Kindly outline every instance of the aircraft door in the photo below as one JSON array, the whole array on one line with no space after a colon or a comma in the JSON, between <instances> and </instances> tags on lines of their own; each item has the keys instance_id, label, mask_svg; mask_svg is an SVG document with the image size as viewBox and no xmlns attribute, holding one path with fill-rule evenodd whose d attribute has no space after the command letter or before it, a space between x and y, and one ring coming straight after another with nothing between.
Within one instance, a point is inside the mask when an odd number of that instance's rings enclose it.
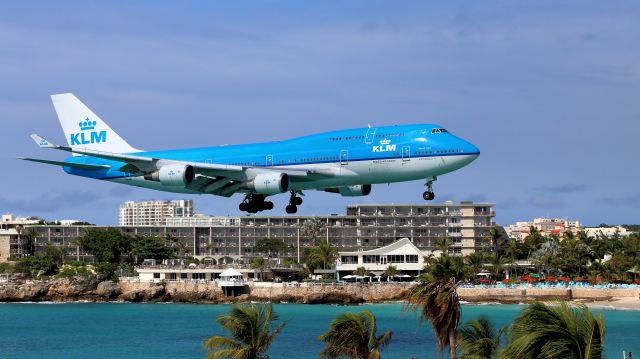
<instances>
[{"instance_id":1,"label":"aircraft door","mask_svg":"<svg viewBox=\"0 0 640 359\"><path fill-rule=\"evenodd\" d=\"M348 164L348 150L341 150L340 153L340 164L343 165L343 166Z\"/></svg>"},{"instance_id":2,"label":"aircraft door","mask_svg":"<svg viewBox=\"0 0 640 359\"><path fill-rule=\"evenodd\" d=\"M266 167L270 167L273 166L273 155L268 155L267 154L265 163Z\"/></svg>"},{"instance_id":3,"label":"aircraft door","mask_svg":"<svg viewBox=\"0 0 640 359\"><path fill-rule=\"evenodd\" d=\"M403 146L402 149L402 160L405 161L410 161L410 146Z\"/></svg>"},{"instance_id":4,"label":"aircraft door","mask_svg":"<svg viewBox=\"0 0 640 359\"><path fill-rule=\"evenodd\" d=\"M367 131L365 138L365 144L371 144L373 141L375 137L375 134L377 129L375 128L369 128Z\"/></svg>"}]
</instances>

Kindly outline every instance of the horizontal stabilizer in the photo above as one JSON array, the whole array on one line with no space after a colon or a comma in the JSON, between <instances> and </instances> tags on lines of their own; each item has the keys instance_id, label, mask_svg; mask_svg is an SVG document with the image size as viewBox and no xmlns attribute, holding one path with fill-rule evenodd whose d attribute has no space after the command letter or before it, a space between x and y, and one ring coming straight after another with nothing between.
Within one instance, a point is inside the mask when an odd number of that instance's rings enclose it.
<instances>
[{"instance_id":1,"label":"horizontal stabilizer","mask_svg":"<svg viewBox=\"0 0 640 359\"><path fill-rule=\"evenodd\" d=\"M37 134L31 134L30 136L39 147L44 148L53 148L57 147L57 146L51 143L39 135Z\"/></svg>"},{"instance_id":2,"label":"horizontal stabilizer","mask_svg":"<svg viewBox=\"0 0 640 359\"><path fill-rule=\"evenodd\" d=\"M97 165L85 164L65 162L59 161L55 161L42 159L26 158L22 157L18 159L29 161L66 167L75 168L85 170L103 170L108 169L111 167L107 165Z\"/></svg>"}]
</instances>

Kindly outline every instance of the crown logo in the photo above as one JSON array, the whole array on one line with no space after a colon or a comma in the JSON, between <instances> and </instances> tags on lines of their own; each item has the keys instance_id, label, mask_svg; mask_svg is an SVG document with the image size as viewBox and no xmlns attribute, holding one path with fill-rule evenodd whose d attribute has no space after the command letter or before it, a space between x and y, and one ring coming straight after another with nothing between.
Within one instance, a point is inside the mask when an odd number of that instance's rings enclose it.
<instances>
[{"instance_id":1,"label":"crown logo","mask_svg":"<svg viewBox=\"0 0 640 359\"><path fill-rule=\"evenodd\" d=\"M387 139L384 139L380 141L380 144L383 145L387 145L391 143L391 140Z\"/></svg>"},{"instance_id":2,"label":"crown logo","mask_svg":"<svg viewBox=\"0 0 640 359\"><path fill-rule=\"evenodd\" d=\"M90 121L88 117L83 121L79 122L79 126L82 131L88 130L92 130L96 127L94 126L98 123L95 121Z\"/></svg>"}]
</instances>

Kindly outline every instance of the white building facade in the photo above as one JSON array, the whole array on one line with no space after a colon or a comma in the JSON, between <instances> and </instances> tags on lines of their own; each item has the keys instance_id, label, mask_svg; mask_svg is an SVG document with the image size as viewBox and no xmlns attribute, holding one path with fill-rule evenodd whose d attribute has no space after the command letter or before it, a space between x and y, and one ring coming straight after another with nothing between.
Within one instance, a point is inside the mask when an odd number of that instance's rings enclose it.
<instances>
[{"instance_id":1,"label":"white building facade","mask_svg":"<svg viewBox=\"0 0 640 359\"><path fill-rule=\"evenodd\" d=\"M368 271L380 275L390 266L394 266L399 272L404 273L418 274L424 267L425 263L424 258L431 255L438 256L442 253L438 250L432 251L423 251L418 248L406 237L386 246L370 250L362 251L339 252L336 264L336 271L338 278L351 274L359 267L363 267Z\"/></svg>"},{"instance_id":2,"label":"white building facade","mask_svg":"<svg viewBox=\"0 0 640 359\"><path fill-rule=\"evenodd\" d=\"M120 226L164 226L169 218L188 218L194 216L194 208L192 200L176 200L168 201L156 200L154 201L147 201L139 202L129 201L122 204L119 211L119 222Z\"/></svg>"},{"instance_id":3,"label":"white building facade","mask_svg":"<svg viewBox=\"0 0 640 359\"><path fill-rule=\"evenodd\" d=\"M506 232L510 239L522 242L530 233L531 227L536 228L541 235L546 236L556 235L560 236L566 232L570 232L576 235L582 228L580 222L561 218L552 218L542 217L533 219L533 221L529 221L517 222L511 225L504 227Z\"/></svg>"}]
</instances>

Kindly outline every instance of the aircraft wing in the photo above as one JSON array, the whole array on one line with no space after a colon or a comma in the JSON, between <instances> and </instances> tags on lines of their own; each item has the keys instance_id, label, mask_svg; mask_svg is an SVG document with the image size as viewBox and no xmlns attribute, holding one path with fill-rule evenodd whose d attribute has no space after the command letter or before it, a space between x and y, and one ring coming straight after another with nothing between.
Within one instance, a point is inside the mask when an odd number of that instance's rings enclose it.
<instances>
[{"instance_id":1,"label":"aircraft wing","mask_svg":"<svg viewBox=\"0 0 640 359\"><path fill-rule=\"evenodd\" d=\"M189 184L187 188L204 193L214 194L229 197L240 189L240 182L252 179L258 173L270 172L285 173L292 177L292 181L303 181L310 180L320 177L324 178L338 175L332 168L318 168L306 170L293 169L286 166L262 167L244 166L221 164L183 161L117 153L99 151L66 146L56 145L36 134L31 134L32 139L42 148L50 148L82 155L126 163L116 170L141 176L157 171L161 166L172 164L182 164L192 166L196 175L193 182ZM52 163L53 161L40 160L37 162Z\"/></svg>"}]
</instances>

